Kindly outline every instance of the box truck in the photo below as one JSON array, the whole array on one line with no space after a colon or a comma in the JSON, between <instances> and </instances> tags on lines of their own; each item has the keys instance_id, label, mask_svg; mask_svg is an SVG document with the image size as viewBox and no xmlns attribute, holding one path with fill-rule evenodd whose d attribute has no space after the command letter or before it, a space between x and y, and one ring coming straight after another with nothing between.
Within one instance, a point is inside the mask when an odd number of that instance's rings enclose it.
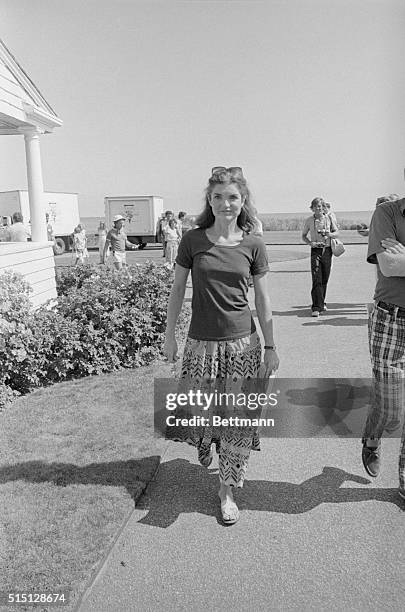
<instances>
[{"instance_id":1,"label":"box truck","mask_svg":"<svg viewBox=\"0 0 405 612\"><path fill-rule=\"evenodd\" d=\"M157 223L163 212L163 198L159 196L116 196L112 197L105 197L105 217L107 226L109 229L113 227L113 217L119 214L125 218L124 230L130 243L138 244L140 249L145 248L146 243L156 243L156 231Z\"/></svg>"},{"instance_id":2,"label":"box truck","mask_svg":"<svg viewBox=\"0 0 405 612\"><path fill-rule=\"evenodd\" d=\"M78 193L45 192L43 201L44 219L48 219L48 223L52 226L54 237L54 251L56 255L61 254L68 250L71 244L71 236L74 229L80 221L78 199ZM25 223L30 224L30 214L28 190L15 190L11 191L0 192L0 217L11 217L14 212L21 212Z\"/></svg>"}]
</instances>

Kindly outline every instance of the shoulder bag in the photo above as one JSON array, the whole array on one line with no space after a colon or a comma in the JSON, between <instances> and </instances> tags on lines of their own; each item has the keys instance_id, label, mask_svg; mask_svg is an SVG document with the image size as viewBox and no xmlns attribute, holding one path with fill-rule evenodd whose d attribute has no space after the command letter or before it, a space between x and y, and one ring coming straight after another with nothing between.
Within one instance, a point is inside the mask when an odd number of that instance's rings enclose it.
<instances>
[{"instance_id":1,"label":"shoulder bag","mask_svg":"<svg viewBox=\"0 0 405 612\"><path fill-rule=\"evenodd\" d=\"M341 256L345 251L345 248L343 243L337 238L335 238L331 237L331 244L332 254L337 257Z\"/></svg>"}]
</instances>

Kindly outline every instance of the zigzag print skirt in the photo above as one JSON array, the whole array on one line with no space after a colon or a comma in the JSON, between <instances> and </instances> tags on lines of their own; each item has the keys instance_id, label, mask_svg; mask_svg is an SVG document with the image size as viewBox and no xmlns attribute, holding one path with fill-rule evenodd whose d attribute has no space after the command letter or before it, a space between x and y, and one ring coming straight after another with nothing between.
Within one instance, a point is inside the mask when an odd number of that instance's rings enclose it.
<instances>
[{"instance_id":1,"label":"zigzag print skirt","mask_svg":"<svg viewBox=\"0 0 405 612\"><path fill-rule=\"evenodd\" d=\"M256 332L251 335L236 340L218 341L205 341L188 338L185 347L177 393L202 392L217 398L221 393L234 397L249 391L249 379L258 378L262 351L259 337ZM212 402L208 409L189 405L177 409L173 416L183 419L187 424L177 424L166 428L166 439L188 443L198 449L198 459L202 465L208 465L212 443L215 444L219 459L219 476L222 483L235 487L242 487L247 469L250 451L260 451L260 442L257 427L215 425L212 417L222 411L222 416L228 418L234 414L240 414L240 410L229 404L225 407L216 405ZM203 416L205 421L190 425L191 416Z\"/></svg>"}]
</instances>

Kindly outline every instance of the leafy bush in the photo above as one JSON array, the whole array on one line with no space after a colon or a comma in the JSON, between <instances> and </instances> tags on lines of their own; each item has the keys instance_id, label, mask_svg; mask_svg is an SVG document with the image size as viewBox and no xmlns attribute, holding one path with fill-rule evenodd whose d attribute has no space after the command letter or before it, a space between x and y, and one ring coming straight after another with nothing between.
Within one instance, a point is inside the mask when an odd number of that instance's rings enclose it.
<instances>
[{"instance_id":1,"label":"leafy bush","mask_svg":"<svg viewBox=\"0 0 405 612\"><path fill-rule=\"evenodd\" d=\"M92 265L81 265L83 266L61 268L57 267L56 270L56 282L58 295L62 295L67 293L74 288L81 288L83 281L92 276L103 274L107 276L109 271L105 268L97 268Z\"/></svg>"},{"instance_id":2,"label":"leafy bush","mask_svg":"<svg viewBox=\"0 0 405 612\"><path fill-rule=\"evenodd\" d=\"M49 304L33 311L29 299L30 287L16 274L11 273L0 277L0 407L17 394L28 392L34 388L65 380L111 371L124 367L136 367L150 363L160 356L164 340L167 304L173 279L173 272L152 262L131 267L131 275L93 266L82 266L57 273L57 285L58 299L55 305ZM178 330L181 337L185 337L189 319L189 309L187 304L179 318Z\"/></svg>"},{"instance_id":3,"label":"leafy bush","mask_svg":"<svg viewBox=\"0 0 405 612\"><path fill-rule=\"evenodd\" d=\"M37 385L38 381L36 372L35 341L32 331L34 326L32 311L29 295L32 290L26 281L17 273L8 271L0 275L0 387L2 391L0 395L0 403L5 402L5 398L11 397L17 394L26 392Z\"/></svg>"}]
</instances>

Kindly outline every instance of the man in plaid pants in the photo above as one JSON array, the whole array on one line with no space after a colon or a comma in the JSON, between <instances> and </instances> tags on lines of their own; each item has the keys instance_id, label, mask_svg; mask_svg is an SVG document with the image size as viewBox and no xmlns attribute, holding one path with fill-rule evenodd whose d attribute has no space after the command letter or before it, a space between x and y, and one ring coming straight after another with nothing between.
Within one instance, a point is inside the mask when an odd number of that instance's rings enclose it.
<instances>
[{"instance_id":1,"label":"man in plaid pants","mask_svg":"<svg viewBox=\"0 0 405 612\"><path fill-rule=\"evenodd\" d=\"M374 395L363 433L362 460L367 473L374 478L379 474L381 459L381 438L384 432L391 433L399 429L404 406L405 366L405 198L386 202L377 207L372 218L370 228L367 261L377 266L377 280L374 297L375 302L369 316L369 345L372 367ZM399 494L405 500L405 423L401 441L399 461Z\"/></svg>"}]
</instances>

